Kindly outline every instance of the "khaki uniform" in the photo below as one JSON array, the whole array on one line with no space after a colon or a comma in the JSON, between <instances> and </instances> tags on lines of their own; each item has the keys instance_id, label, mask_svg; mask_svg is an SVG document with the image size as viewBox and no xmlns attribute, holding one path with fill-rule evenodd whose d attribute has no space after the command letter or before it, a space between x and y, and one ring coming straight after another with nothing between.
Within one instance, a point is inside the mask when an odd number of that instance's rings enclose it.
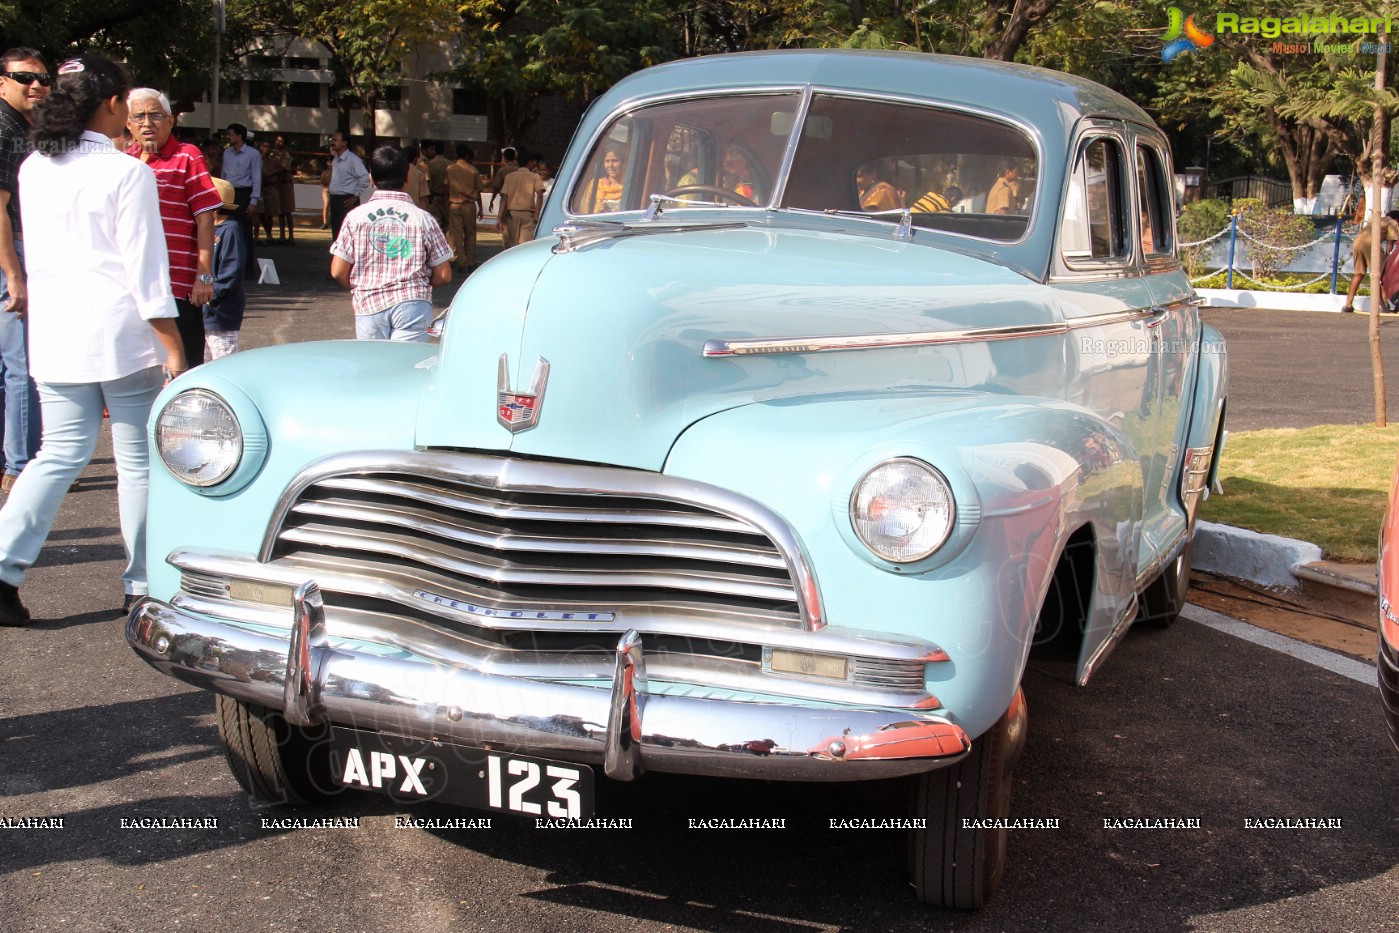
<instances>
[{"instance_id":1,"label":"khaki uniform","mask_svg":"<svg viewBox=\"0 0 1399 933\"><path fill-rule=\"evenodd\" d=\"M1355 238L1352 249L1353 255L1354 273L1361 274L1367 273L1371 250L1372 240L1371 227L1367 226ZM1399 222L1382 215L1381 220L1382 241L1392 245L1399 241Z\"/></svg>"},{"instance_id":2,"label":"khaki uniform","mask_svg":"<svg viewBox=\"0 0 1399 933\"><path fill-rule=\"evenodd\" d=\"M466 160L458 160L451 163L446 170L447 191L448 239L454 253L454 264L459 269L476 265L477 224L481 179L479 171Z\"/></svg>"},{"instance_id":3,"label":"khaki uniform","mask_svg":"<svg viewBox=\"0 0 1399 933\"><path fill-rule=\"evenodd\" d=\"M536 208L539 196L544 192L544 182L533 171L515 170L505 176L502 182L501 195L504 200L502 208L505 220L504 238L508 247L533 239L537 220Z\"/></svg>"},{"instance_id":4,"label":"khaki uniform","mask_svg":"<svg viewBox=\"0 0 1399 933\"><path fill-rule=\"evenodd\" d=\"M427 186L429 191L428 211L436 218L443 229L447 229L447 185L446 178L449 161L439 153L426 163Z\"/></svg>"},{"instance_id":5,"label":"khaki uniform","mask_svg":"<svg viewBox=\"0 0 1399 933\"><path fill-rule=\"evenodd\" d=\"M428 210L429 200L428 181L427 176L420 164L414 163L408 167L407 179L403 190L410 195L416 206L424 210Z\"/></svg>"},{"instance_id":6,"label":"khaki uniform","mask_svg":"<svg viewBox=\"0 0 1399 933\"><path fill-rule=\"evenodd\" d=\"M513 160L502 164L489 182L489 187L497 201L502 189L505 180L511 173L521 170L519 164ZM497 203L497 227L502 236L504 249L514 245L508 238L508 227L507 218L503 208Z\"/></svg>"}]
</instances>

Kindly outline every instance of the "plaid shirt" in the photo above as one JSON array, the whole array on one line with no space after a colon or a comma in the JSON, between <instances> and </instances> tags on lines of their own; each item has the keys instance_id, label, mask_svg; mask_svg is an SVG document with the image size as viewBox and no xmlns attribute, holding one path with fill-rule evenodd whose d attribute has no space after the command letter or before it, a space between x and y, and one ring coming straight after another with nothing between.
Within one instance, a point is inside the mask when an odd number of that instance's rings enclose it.
<instances>
[{"instance_id":1,"label":"plaid shirt","mask_svg":"<svg viewBox=\"0 0 1399 933\"><path fill-rule=\"evenodd\" d=\"M378 190L368 202L352 210L346 217L339 237L329 251L353 266L350 276L352 305L355 315L375 314L405 301L418 299L431 300L431 269L452 258L453 254L435 218L416 206L406 192Z\"/></svg>"},{"instance_id":2,"label":"plaid shirt","mask_svg":"<svg viewBox=\"0 0 1399 933\"><path fill-rule=\"evenodd\" d=\"M169 254L172 289L175 297L189 301L197 272L198 249L195 216L222 206L222 198L214 187L203 154L194 146L181 143L172 135L161 149L150 156L146 163L156 175L161 217ZM142 150L138 143L125 151L139 160Z\"/></svg>"},{"instance_id":3,"label":"plaid shirt","mask_svg":"<svg viewBox=\"0 0 1399 933\"><path fill-rule=\"evenodd\" d=\"M0 100L0 188L10 193L8 212L14 239L20 239L22 234L17 176L20 164L32 150L29 138L30 124L22 115L4 100Z\"/></svg>"}]
</instances>

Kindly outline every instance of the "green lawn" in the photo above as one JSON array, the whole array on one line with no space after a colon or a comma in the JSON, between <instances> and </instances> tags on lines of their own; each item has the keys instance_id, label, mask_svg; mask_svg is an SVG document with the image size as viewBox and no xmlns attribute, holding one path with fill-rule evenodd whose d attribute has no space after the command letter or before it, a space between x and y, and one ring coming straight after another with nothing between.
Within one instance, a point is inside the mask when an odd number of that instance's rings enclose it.
<instances>
[{"instance_id":1,"label":"green lawn","mask_svg":"<svg viewBox=\"0 0 1399 933\"><path fill-rule=\"evenodd\" d=\"M1373 562L1377 557L1377 536L1399 453L1399 424L1381 428L1372 426L1330 425L1304 429L1280 429L1230 433L1220 468L1224 494L1210 496L1200 511L1204 520L1315 542L1330 559Z\"/></svg>"}]
</instances>

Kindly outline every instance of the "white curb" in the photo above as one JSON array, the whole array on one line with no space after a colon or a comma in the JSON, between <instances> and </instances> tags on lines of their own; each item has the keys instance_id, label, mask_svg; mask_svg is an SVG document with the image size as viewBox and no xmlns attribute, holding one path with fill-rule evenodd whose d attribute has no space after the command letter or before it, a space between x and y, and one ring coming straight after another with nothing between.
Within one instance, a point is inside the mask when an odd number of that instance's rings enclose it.
<instances>
[{"instance_id":1,"label":"white curb","mask_svg":"<svg viewBox=\"0 0 1399 933\"><path fill-rule=\"evenodd\" d=\"M1323 551L1315 544L1274 535L1263 534L1230 526L1200 521L1197 526L1192 564L1195 569L1250 581L1266 586L1297 587L1300 583L1295 571L1299 566L1321 560Z\"/></svg>"}]
</instances>

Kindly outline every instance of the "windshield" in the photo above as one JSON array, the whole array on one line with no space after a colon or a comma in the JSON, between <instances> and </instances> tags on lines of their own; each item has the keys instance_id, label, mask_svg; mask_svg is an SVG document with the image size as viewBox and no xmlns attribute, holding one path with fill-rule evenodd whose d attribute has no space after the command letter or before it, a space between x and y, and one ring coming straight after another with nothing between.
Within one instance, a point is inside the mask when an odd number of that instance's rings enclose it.
<instances>
[{"instance_id":1,"label":"windshield","mask_svg":"<svg viewBox=\"0 0 1399 933\"><path fill-rule=\"evenodd\" d=\"M667 197L664 208L717 206L781 208L874 215L895 224L909 210L914 225L999 241L1016 241L1024 235L1034 210L1038 163L1034 146L1026 132L995 120L926 105L816 93L801 130L788 178L778 177L800 105L800 94L792 92L678 100L641 108L616 119L600 137L569 197L570 212L580 216L646 209L653 194Z\"/></svg>"}]
</instances>

